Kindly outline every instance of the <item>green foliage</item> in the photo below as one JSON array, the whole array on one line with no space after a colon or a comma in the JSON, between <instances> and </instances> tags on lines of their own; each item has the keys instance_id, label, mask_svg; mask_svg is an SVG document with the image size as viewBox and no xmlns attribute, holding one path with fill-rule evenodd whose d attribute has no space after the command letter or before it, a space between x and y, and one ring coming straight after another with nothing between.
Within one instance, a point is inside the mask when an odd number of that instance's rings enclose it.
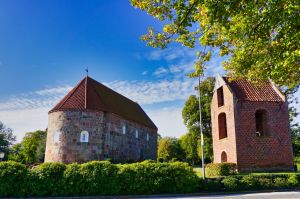
<instances>
[{"instance_id":1,"label":"green foliage","mask_svg":"<svg viewBox=\"0 0 300 199\"><path fill-rule=\"evenodd\" d=\"M200 0L176 0L172 1L160 0L131 0L132 6L136 7L161 21L164 25L161 31L155 31L150 27L147 34L143 35L141 39L147 42L147 45L157 48L166 48L171 42L177 42L189 48L193 48L197 45L207 46L196 55L198 59L195 63L196 75L203 73L205 67L205 63L210 60L210 53L216 48L220 49L219 54L230 58L223 65L230 75L240 78L247 78L254 81L271 79L280 85L292 88L300 84L300 72L299 68L300 52L299 16L300 4L298 0L287 0L283 1L269 0L247 1L222 1Z\"/></svg>"},{"instance_id":2,"label":"green foliage","mask_svg":"<svg viewBox=\"0 0 300 199\"><path fill-rule=\"evenodd\" d=\"M6 159L7 155L9 152L9 148L13 143L16 139L16 136L13 135L12 129L8 128L0 121L0 152L5 152L6 157L5 155L4 159Z\"/></svg>"},{"instance_id":3,"label":"green foliage","mask_svg":"<svg viewBox=\"0 0 300 199\"><path fill-rule=\"evenodd\" d=\"M26 182L25 180L28 172L27 168L23 165L22 164L10 161L5 161L7 162L0 162L0 197L23 196L24 192L24 185Z\"/></svg>"},{"instance_id":4,"label":"green foliage","mask_svg":"<svg viewBox=\"0 0 300 199\"><path fill-rule=\"evenodd\" d=\"M293 174L289 176L287 180L288 184L291 186L298 186L296 185L300 184L300 180L298 176L295 174Z\"/></svg>"},{"instance_id":5,"label":"green foliage","mask_svg":"<svg viewBox=\"0 0 300 199\"><path fill-rule=\"evenodd\" d=\"M10 151L9 159L12 160L23 163L29 164L42 163L44 160L45 153L46 141L47 132L45 131L38 130L34 132L28 132L23 139L22 142L13 146Z\"/></svg>"},{"instance_id":6,"label":"green foliage","mask_svg":"<svg viewBox=\"0 0 300 199\"><path fill-rule=\"evenodd\" d=\"M230 176L228 177L226 177L221 181L226 189L229 190L237 190L237 189L239 186L239 181L236 177Z\"/></svg>"},{"instance_id":7,"label":"green foliage","mask_svg":"<svg viewBox=\"0 0 300 199\"><path fill-rule=\"evenodd\" d=\"M161 138L158 142L158 160L167 162L172 160L174 158L181 160L184 158L184 152L176 138L164 137L165 138Z\"/></svg>"},{"instance_id":8,"label":"green foliage","mask_svg":"<svg viewBox=\"0 0 300 199\"><path fill-rule=\"evenodd\" d=\"M30 183L28 184L30 189L31 189L30 195L35 196L57 196L62 195L63 191L62 187L64 186L63 181L63 177L66 166L62 163L44 163L29 171L31 172L29 173L30 177Z\"/></svg>"},{"instance_id":9,"label":"green foliage","mask_svg":"<svg viewBox=\"0 0 300 199\"><path fill-rule=\"evenodd\" d=\"M182 115L184 122L188 129L188 133L187 133L180 138L180 143L186 154L186 159L190 162L195 163L199 162L201 155L200 137L199 112L199 98L192 94L185 103L185 105L182 111ZM211 111L210 106L212 98L215 78L209 77L200 83L201 101L202 110L201 108L202 122L202 128L204 136L204 153L205 157L208 161L212 161L213 157L212 148L211 121Z\"/></svg>"},{"instance_id":10,"label":"green foliage","mask_svg":"<svg viewBox=\"0 0 300 199\"><path fill-rule=\"evenodd\" d=\"M259 181L256 179L258 178L252 175L246 175L245 177L244 175L240 181L243 186L245 190L250 190L257 189L259 186Z\"/></svg>"},{"instance_id":11,"label":"green foliage","mask_svg":"<svg viewBox=\"0 0 300 199\"><path fill-rule=\"evenodd\" d=\"M234 163L211 163L206 165L206 173L208 177L215 177L231 175L236 173L236 164Z\"/></svg>"},{"instance_id":12,"label":"green foliage","mask_svg":"<svg viewBox=\"0 0 300 199\"><path fill-rule=\"evenodd\" d=\"M185 163L178 162L170 163L155 163L151 161L145 161L141 163L118 165L105 161L93 161L82 164L71 164L67 165L60 163L44 163L30 170L20 163L12 162L6 162L0 163L0 197L17 196L21 196L25 197L34 196L42 197L49 196L79 196L112 195L156 194L169 193L186 193L197 192L199 185L199 179L192 169Z\"/></svg>"},{"instance_id":13,"label":"green foliage","mask_svg":"<svg viewBox=\"0 0 300 199\"><path fill-rule=\"evenodd\" d=\"M287 182L286 178L280 177L276 177L274 180L274 185L278 188L285 188L289 186L289 184Z\"/></svg>"},{"instance_id":14,"label":"green foliage","mask_svg":"<svg viewBox=\"0 0 300 199\"><path fill-rule=\"evenodd\" d=\"M151 163L143 162L132 164L122 165L119 174L119 180L121 183L120 187L122 187L121 194L128 194L132 193L139 194L178 193L189 193L197 190L198 183L198 178L191 168L185 163L178 162L170 163Z\"/></svg>"}]
</instances>

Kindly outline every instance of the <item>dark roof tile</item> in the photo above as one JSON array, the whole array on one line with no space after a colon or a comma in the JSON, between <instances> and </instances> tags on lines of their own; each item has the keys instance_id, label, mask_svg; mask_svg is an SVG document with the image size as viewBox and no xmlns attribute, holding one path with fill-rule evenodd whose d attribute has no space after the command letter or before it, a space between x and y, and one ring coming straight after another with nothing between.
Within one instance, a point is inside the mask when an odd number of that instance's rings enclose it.
<instances>
[{"instance_id":1,"label":"dark roof tile","mask_svg":"<svg viewBox=\"0 0 300 199\"><path fill-rule=\"evenodd\" d=\"M284 101L274 89L271 82L266 82L255 84L245 79L231 81L230 82L228 77L222 77L232 90L237 98L241 100L250 101L269 101L280 102Z\"/></svg>"}]
</instances>

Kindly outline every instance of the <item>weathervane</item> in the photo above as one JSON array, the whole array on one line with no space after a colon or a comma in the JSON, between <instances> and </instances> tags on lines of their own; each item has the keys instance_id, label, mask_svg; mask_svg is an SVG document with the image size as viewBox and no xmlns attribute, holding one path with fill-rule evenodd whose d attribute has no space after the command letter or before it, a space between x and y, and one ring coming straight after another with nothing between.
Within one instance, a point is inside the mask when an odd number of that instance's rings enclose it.
<instances>
[{"instance_id":1,"label":"weathervane","mask_svg":"<svg viewBox=\"0 0 300 199\"><path fill-rule=\"evenodd\" d=\"M88 76L88 68L87 66L85 70L86 72L86 76Z\"/></svg>"}]
</instances>

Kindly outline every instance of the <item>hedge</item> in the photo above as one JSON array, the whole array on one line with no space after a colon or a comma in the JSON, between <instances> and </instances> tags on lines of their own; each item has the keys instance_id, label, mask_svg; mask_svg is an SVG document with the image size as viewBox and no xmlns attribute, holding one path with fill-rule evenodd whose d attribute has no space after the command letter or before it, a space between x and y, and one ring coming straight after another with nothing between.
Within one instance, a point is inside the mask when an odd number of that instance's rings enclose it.
<instances>
[{"instance_id":1,"label":"hedge","mask_svg":"<svg viewBox=\"0 0 300 199\"><path fill-rule=\"evenodd\" d=\"M292 173L293 174L251 175L235 175L204 180L197 177L192 168L185 163L178 162L170 163L158 163L146 161L140 163L126 164L115 164L105 161L94 161L83 164L79 164L75 163L66 165L61 163L44 163L34 168L30 169L19 163L9 161L0 163L0 197L27 197L31 196L35 197L56 196L91 196L118 195L155 194L188 193L226 191L239 191L296 188L300 188L300 174Z\"/></svg>"},{"instance_id":2,"label":"hedge","mask_svg":"<svg viewBox=\"0 0 300 199\"><path fill-rule=\"evenodd\" d=\"M199 191L199 179L188 164L179 162L169 163L155 163L147 161L141 163L127 164L115 164L105 161L94 161L83 164L71 164L67 165L60 163L44 163L32 169L27 168L23 165L19 163L9 161L0 163L0 197L11 197L15 196L20 197L36 196L40 197L47 196L85 196L108 195L124 195L147 194L182 193L190 193Z\"/></svg>"},{"instance_id":3,"label":"hedge","mask_svg":"<svg viewBox=\"0 0 300 199\"><path fill-rule=\"evenodd\" d=\"M300 188L300 175L295 173L296 174L283 174L261 175L256 175L234 176L229 176L222 179L221 182L224 185L223 190L230 191L234 190L237 191L258 190L282 189L291 188Z\"/></svg>"},{"instance_id":4,"label":"hedge","mask_svg":"<svg viewBox=\"0 0 300 199\"><path fill-rule=\"evenodd\" d=\"M234 163L211 163L207 164L205 168L206 168L206 173L208 177L213 177L226 176L234 174L236 174L236 164Z\"/></svg>"}]
</instances>

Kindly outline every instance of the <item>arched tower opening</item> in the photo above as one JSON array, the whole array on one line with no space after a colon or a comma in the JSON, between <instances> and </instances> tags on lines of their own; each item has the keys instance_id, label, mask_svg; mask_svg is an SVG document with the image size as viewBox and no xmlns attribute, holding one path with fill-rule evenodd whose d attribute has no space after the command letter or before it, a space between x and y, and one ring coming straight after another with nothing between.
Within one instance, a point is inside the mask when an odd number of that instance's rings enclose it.
<instances>
[{"instance_id":1,"label":"arched tower opening","mask_svg":"<svg viewBox=\"0 0 300 199\"><path fill-rule=\"evenodd\" d=\"M222 163L227 162L227 154L224 150L221 154L221 161Z\"/></svg>"},{"instance_id":2,"label":"arched tower opening","mask_svg":"<svg viewBox=\"0 0 300 199\"><path fill-rule=\"evenodd\" d=\"M267 134L267 111L262 109L260 109L255 112L255 116L256 132L256 136L260 137L261 136L266 136Z\"/></svg>"},{"instance_id":3,"label":"arched tower opening","mask_svg":"<svg viewBox=\"0 0 300 199\"><path fill-rule=\"evenodd\" d=\"M226 115L225 113L221 113L218 115L218 119L219 133L219 139L222 139L227 137L227 128Z\"/></svg>"}]
</instances>

